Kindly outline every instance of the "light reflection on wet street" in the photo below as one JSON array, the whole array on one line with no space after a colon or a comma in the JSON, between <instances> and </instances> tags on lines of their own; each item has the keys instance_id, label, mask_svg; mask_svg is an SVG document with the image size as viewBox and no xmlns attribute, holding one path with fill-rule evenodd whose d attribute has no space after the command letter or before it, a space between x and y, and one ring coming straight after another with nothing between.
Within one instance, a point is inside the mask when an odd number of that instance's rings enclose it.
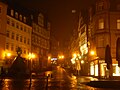
<instances>
[{"instance_id":1,"label":"light reflection on wet street","mask_svg":"<svg viewBox=\"0 0 120 90\"><path fill-rule=\"evenodd\" d=\"M48 78L48 86L47 84L47 80L46 78L42 78L32 79L32 83L30 86L30 81L29 79L23 80L17 80L9 79L5 79L3 83L1 83L0 88L0 90L111 90L109 89L100 89L87 86L84 84L82 84L84 81L85 80L84 77L79 78L79 79L74 76L71 76L71 78L68 74L63 68L57 67L56 70L52 71L52 76L53 74L52 78Z\"/></svg>"}]
</instances>

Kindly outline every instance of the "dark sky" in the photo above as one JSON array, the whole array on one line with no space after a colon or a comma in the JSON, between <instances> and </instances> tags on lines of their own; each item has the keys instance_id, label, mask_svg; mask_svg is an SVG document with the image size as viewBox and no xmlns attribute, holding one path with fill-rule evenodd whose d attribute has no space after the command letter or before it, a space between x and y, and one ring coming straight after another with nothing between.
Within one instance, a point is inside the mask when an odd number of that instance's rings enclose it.
<instances>
[{"instance_id":1,"label":"dark sky","mask_svg":"<svg viewBox=\"0 0 120 90\"><path fill-rule=\"evenodd\" d=\"M92 0L7 0L10 2L15 2L20 4L24 7L26 7L30 9L39 9L47 15L51 23L52 28L52 32L53 32L56 38L57 39L62 42L67 41L65 40L69 40L69 38L70 38L72 34L72 30L75 28L78 16L78 13L80 9L82 9L86 8L89 4L89 2L87 2ZM72 13L72 10L76 10L76 13Z\"/></svg>"}]
</instances>

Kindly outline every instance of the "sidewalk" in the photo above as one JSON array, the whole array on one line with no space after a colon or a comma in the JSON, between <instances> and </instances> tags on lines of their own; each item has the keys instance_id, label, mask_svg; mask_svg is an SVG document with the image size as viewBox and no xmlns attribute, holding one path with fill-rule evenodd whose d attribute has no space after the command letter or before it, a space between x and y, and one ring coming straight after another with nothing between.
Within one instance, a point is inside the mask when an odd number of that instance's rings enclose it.
<instances>
[{"instance_id":1,"label":"sidewalk","mask_svg":"<svg viewBox=\"0 0 120 90\"><path fill-rule=\"evenodd\" d=\"M112 77L112 79L107 79L101 78L99 79L98 77L86 76L77 76L72 72L71 72L68 70L67 69L68 73L73 73L73 76L74 74L77 78L77 83L79 83L87 85L92 87L101 88L109 88L112 89L110 88L115 89L120 89L120 77Z\"/></svg>"},{"instance_id":2,"label":"sidewalk","mask_svg":"<svg viewBox=\"0 0 120 90\"><path fill-rule=\"evenodd\" d=\"M118 79L113 79L115 78L111 79L100 79L91 81L85 84L92 87L103 88L109 88L116 89L120 89L120 79L116 78Z\"/></svg>"},{"instance_id":3,"label":"sidewalk","mask_svg":"<svg viewBox=\"0 0 120 90\"><path fill-rule=\"evenodd\" d=\"M98 81L98 79L90 76L77 76L77 82L82 84L86 84L92 81Z\"/></svg>"}]
</instances>

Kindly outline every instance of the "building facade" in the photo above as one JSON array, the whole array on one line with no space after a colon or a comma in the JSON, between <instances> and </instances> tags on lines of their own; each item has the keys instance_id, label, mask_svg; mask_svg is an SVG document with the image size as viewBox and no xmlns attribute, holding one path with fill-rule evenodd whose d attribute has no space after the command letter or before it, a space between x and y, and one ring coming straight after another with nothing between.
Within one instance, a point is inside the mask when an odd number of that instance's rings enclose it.
<instances>
[{"instance_id":1,"label":"building facade","mask_svg":"<svg viewBox=\"0 0 120 90\"><path fill-rule=\"evenodd\" d=\"M36 11L34 13L31 11L26 9L22 9L21 11L21 6L14 6L1 2L0 3L0 56L0 67L9 68L17 55L16 49L19 47L21 48L22 52L21 56L26 59L25 60L29 68L30 60L31 58L32 60L32 69L37 70L43 67L47 67L48 59L48 54L50 47L50 28L51 26L49 21L48 23L48 19L43 14ZM31 56L34 54L34 57ZM25 13L26 12L28 13Z\"/></svg>"},{"instance_id":2,"label":"building facade","mask_svg":"<svg viewBox=\"0 0 120 90\"><path fill-rule=\"evenodd\" d=\"M46 68L48 63L48 55L50 48L50 29L51 25L50 27L50 22L47 21L49 20L46 20L45 16L41 13L35 13L37 14L33 14L33 20L32 25L33 29L32 34L32 44L31 42L32 47L31 45L32 53L34 53L36 56L36 58L33 62L35 67L33 68L37 67L36 68L38 67L40 70L40 66L42 68Z\"/></svg>"},{"instance_id":3,"label":"building facade","mask_svg":"<svg viewBox=\"0 0 120 90\"><path fill-rule=\"evenodd\" d=\"M105 50L107 45L109 45L111 49L112 63L112 75L115 76L119 76L120 74L118 66L118 62L116 60L116 42L118 37L119 39L120 35L120 22L119 24L120 18L120 4L119 0L115 0L114 2L110 0L99 0L101 1L96 1L96 2L93 7L89 9L89 15L90 19L88 29L88 35L89 51L90 51L89 54L90 72L90 75L99 76L106 76L108 70L107 69L105 61ZM94 54L90 55L90 52L94 52Z\"/></svg>"},{"instance_id":4,"label":"building facade","mask_svg":"<svg viewBox=\"0 0 120 90\"><path fill-rule=\"evenodd\" d=\"M73 40L72 39L71 47L70 51L72 52L77 51L73 49L75 48L79 48L77 50L79 51L80 57L80 61L85 60L83 70L82 69L82 65L81 68L82 73L84 73L84 71L87 71L87 75L98 76L102 77L106 77L108 75L108 71L112 76L119 76L120 74L120 70L118 66L118 61L116 61L116 47L117 39L120 38L120 1L118 0L113 0L115 1L109 0L96 0L93 5L90 6L87 12L83 11L82 10L79 17L78 32L78 39L79 47L75 46L77 39ZM105 54L106 46L109 45L110 47L112 59L112 64L111 69L107 69L107 65L105 62ZM88 70L87 68L88 65ZM80 64L81 65L81 61Z\"/></svg>"}]
</instances>

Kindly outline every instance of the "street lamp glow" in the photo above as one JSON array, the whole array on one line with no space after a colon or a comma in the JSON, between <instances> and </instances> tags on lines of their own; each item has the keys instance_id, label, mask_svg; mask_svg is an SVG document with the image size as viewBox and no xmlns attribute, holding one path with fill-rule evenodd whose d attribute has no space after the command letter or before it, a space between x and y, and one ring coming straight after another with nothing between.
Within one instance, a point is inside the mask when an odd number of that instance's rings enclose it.
<instances>
[{"instance_id":1,"label":"street lamp glow","mask_svg":"<svg viewBox=\"0 0 120 90\"><path fill-rule=\"evenodd\" d=\"M35 58L35 54L31 53L29 53L29 59L31 59Z\"/></svg>"},{"instance_id":2,"label":"street lamp glow","mask_svg":"<svg viewBox=\"0 0 120 90\"><path fill-rule=\"evenodd\" d=\"M6 54L8 58L9 57L11 56L11 53L8 53Z\"/></svg>"},{"instance_id":3,"label":"street lamp glow","mask_svg":"<svg viewBox=\"0 0 120 90\"><path fill-rule=\"evenodd\" d=\"M81 64L84 64L84 60L81 60Z\"/></svg>"},{"instance_id":4,"label":"street lamp glow","mask_svg":"<svg viewBox=\"0 0 120 90\"><path fill-rule=\"evenodd\" d=\"M48 56L48 60L52 59L51 58L51 56Z\"/></svg>"},{"instance_id":5,"label":"street lamp glow","mask_svg":"<svg viewBox=\"0 0 120 90\"><path fill-rule=\"evenodd\" d=\"M61 58L63 59L64 57L62 54Z\"/></svg>"},{"instance_id":6,"label":"street lamp glow","mask_svg":"<svg viewBox=\"0 0 120 90\"><path fill-rule=\"evenodd\" d=\"M93 51L90 52L91 55L95 55L95 52Z\"/></svg>"},{"instance_id":7,"label":"street lamp glow","mask_svg":"<svg viewBox=\"0 0 120 90\"><path fill-rule=\"evenodd\" d=\"M74 64L75 64L75 60L73 59L71 59L71 63Z\"/></svg>"},{"instance_id":8,"label":"street lamp glow","mask_svg":"<svg viewBox=\"0 0 120 90\"><path fill-rule=\"evenodd\" d=\"M10 58L11 57L11 53L9 52L4 52L3 55L4 58Z\"/></svg>"},{"instance_id":9,"label":"street lamp glow","mask_svg":"<svg viewBox=\"0 0 120 90\"><path fill-rule=\"evenodd\" d=\"M59 59L64 59L64 55L59 55L59 57L58 55Z\"/></svg>"},{"instance_id":10,"label":"street lamp glow","mask_svg":"<svg viewBox=\"0 0 120 90\"><path fill-rule=\"evenodd\" d=\"M73 57L76 58L77 56L76 52L75 54L74 52Z\"/></svg>"}]
</instances>

